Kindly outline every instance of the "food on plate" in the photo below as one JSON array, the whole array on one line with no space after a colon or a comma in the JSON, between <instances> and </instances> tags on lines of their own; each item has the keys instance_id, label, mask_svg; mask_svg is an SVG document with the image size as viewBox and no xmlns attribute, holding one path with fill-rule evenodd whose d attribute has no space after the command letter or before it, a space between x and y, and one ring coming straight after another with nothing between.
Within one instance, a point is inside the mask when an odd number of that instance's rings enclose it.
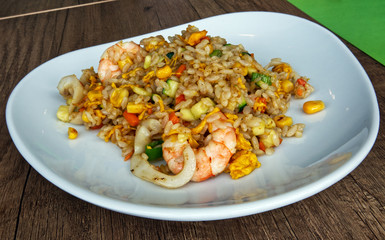
<instances>
[{"instance_id":1,"label":"food on plate","mask_svg":"<svg viewBox=\"0 0 385 240\"><path fill-rule=\"evenodd\" d=\"M68 138L71 139L76 139L78 136L78 132L75 128L69 127L68 130Z\"/></svg>"},{"instance_id":2,"label":"food on plate","mask_svg":"<svg viewBox=\"0 0 385 240\"><path fill-rule=\"evenodd\" d=\"M316 113L322 111L325 107L325 105L323 101L321 100L315 100L311 101L308 101L303 104L303 111L308 114L311 114Z\"/></svg>"},{"instance_id":3,"label":"food on plate","mask_svg":"<svg viewBox=\"0 0 385 240\"><path fill-rule=\"evenodd\" d=\"M121 148L123 158L130 161L131 173L141 178L167 188L178 188L191 181L200 182L225 172L235 179L248 175L260 166L257 156L271 155L286 137L302 137L304 124L295 123L295 116L285 116L292 98L304 99L314 91L307 77L301 76L287 63L276 57L264 67L255 60L255 53L248 52L241 44L228 42L223 38L216 36L210 36L206 30L200 30L194 26L188 26L186 30L167 39L162 36L155 36L142 39L139 44L132 42L119 42L106 49L102 55L96 72L92 67L83 71L79 79L74 75L63 77L58 84L59 93L65 98L66 104L59 107L57 114L58 119L64 122L84 125L86 129L98 131L98 136L106 142L111 142ZM305 111L315 111L321 107L307 106ZM152 164L162 159L164 164Z\"/></svg>"}]
</instances>

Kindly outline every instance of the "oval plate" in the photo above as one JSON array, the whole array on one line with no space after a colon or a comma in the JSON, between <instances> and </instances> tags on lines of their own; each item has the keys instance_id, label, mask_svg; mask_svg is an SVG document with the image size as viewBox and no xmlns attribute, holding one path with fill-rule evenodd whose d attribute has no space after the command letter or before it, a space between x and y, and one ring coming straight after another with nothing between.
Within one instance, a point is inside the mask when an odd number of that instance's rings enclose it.
<instances>
[{"instance_id":1,"label":"oval plate","mask_svg":"<svg viewBox=\"0 0 385 240\"><path fill-rule=\"evenodd\" d=\"M242 44L264 66L271 58L280 57L302 75L310 76L310 82L316 90L307 100L321 99L326 103L326 109L318 114L306 115L300 110L304 100L293 100L288 114L297 122L305 123L306 127L302 138L285 139L283 143L272 156L259 157L262 166L251 174L238 180L232 180L227 173L201 183L190 183L180 189L170 190L159 187L135 177L130 173L129 163L122 160L120 149L99 139L94 131L86 131L78 126L79 136L75 141L68 139L66 133L69 125L56 120L57 107L65 103L56 88L61 77L72 74L80 76L81 70L93 66L97 68L99 59L104 50L114 43L110 43L71 52L52 59L33 70L20 81L9 97L6 110L6 120L10 134L17 148L30 165L49 181L70 194L96 205L122 213L149 218L183 221L214 220L245 216L270 210L296 202L313 195L337 182L359 165L369 152L375 141L379 127L379 108L372 84L364 70L352 53L337 37L323 27L304 19L284 14L267 12L243 12L216 16L188 23L207 30L209 35L225 37L232 44ZM156 35L172 36L187 28L185 24L179 26L128 39L138 42L143 38Z\"/></svg>"}]
</instances>

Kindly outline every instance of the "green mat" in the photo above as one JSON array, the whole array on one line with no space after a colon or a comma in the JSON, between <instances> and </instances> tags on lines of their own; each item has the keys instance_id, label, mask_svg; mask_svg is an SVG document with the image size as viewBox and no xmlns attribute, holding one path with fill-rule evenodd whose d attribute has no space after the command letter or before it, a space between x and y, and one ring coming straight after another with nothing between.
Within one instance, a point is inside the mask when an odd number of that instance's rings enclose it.
<instances>
[{"instance_id":1,"label":"green mat","mask_svg":"<svg viewBox=\"0 0 385 240\"><path fill-rule=\"evenodd\" d=\"M291 3L316 20L330 30L355 46L385 66L385 0L287 0Z\"/></svg>"}]
</instances>

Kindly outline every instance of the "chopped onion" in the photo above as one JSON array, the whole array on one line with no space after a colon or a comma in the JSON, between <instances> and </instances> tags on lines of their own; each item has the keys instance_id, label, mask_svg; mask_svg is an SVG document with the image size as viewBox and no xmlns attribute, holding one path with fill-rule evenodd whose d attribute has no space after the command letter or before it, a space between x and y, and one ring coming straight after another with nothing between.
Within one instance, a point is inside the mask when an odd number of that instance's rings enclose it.
<instances>
[{"instance_id":1,"label":"chopped onion","mask_svg":"<svg viewBox=\"0 0 385 240\"><path fill-rule=\"evenodd\" d=\"M185 149L183 153L184 159L184 166L181 172L176 175L168 175L161 172L157 170L147 161L148 157L144 153L146 145L150 143L151 139L151 134L147 127L148 123L144 123L137 130L135 140L135 153L130 161L131 167L131 172L136 176L142 179L153 183L163 187L170 188L176 188L180 187L184 185L190 181L195 171L196 167L196 160L195 155L191 147L188 145ZM145 121L152 120L150 119Z\"/></svg>"}]
</instances>

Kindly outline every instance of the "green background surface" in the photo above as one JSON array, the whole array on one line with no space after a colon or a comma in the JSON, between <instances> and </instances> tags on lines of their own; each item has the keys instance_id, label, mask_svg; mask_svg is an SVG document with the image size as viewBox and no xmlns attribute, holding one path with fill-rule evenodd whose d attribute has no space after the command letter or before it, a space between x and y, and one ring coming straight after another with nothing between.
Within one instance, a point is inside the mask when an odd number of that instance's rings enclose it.
<instances>
[{"instance_id":1,"label":"green background surface","mask_svg":"<svg viewBox=\"0 0 385 240\"><path fill-rule=\"evenodd\" d=\"M346 40L385 66L385 0L287 0L291 3L333 32L342 38Z\"/></svg>"}]
</instances>

